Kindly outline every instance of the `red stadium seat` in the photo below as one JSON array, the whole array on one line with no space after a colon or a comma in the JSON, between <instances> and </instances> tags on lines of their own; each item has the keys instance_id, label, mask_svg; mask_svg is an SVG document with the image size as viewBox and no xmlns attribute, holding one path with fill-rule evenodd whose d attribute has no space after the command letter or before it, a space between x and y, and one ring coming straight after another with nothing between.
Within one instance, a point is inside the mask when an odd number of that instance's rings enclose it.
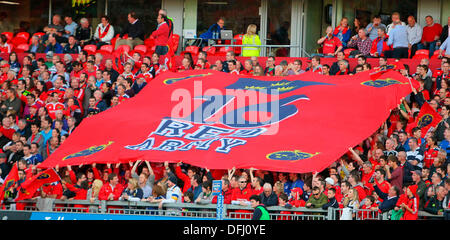
<instances>
[{"instance_id":1,"label":"red stadium seat","mask_svg":"<svg viewBox=\"0 0 450 240\"><path fill-rule=\"evenodd\" d=\"M244 34L239 34L234 36L234 43L232 44L237 45L242 45L243 38ZM235 47L234 50L235 53L238 57L241 53L241 47Z\"/></svg>"},{"instance_id":2,"label":"red stadium seat","mask_svg":"<svg viewBox=\"0 0 450 240\"><path fill-rule=\"evenodd\" d=\"M345 49L344 52L345 57L349 57L351 52L356 50L357 49L347 48L349 49Z\"/></svg>"},{"instance_id":3,"label":"red stadium seat","mask_svg":"<svg viewBox=\"0 0 450 240\"><path fill-rule=\"evenodd\" d=\"M28 43L28 40L24 38L20 37L16 37L18 36L14 37L11 41L11 43L15 46L17 46L21 44L25 44Z\"/></svg>"},{"instance_id":4,"label":"red stadium seat","mask_svg":"<svg viewBox=\"0 0 450 240\"><path fill-rule=\"evenodd\" d=\"M229 47L221 47L217 50L216 51L215 56L226 56L226 53L230 51L233 51L233 48Z\"/></svg>"},{"instance_id":5,"label":"red stadium seat","mask_svg":"<svg viewBox=\"0 0 450 240\"><path fill-rule=\"evenodd\" d=\"M95 54L97 50L97 46L95 45L85 45L83 49L84 50L88 52L88 54Z\"/></svg>"},{"instance_id":6,"label":"red stadium seat","mask_svg":"<svg viewBox=\"0 0 450 240\"><path fill-rule=\"evenodd\" d=\"M216 52L216 47L210 46L206 46L202 48L202 51L206 52L208 56L215 56Z\"/></svg>"},{"instance_id":7,"label":"red stadium seat","mask_svg":"<svg viewBox=\"0 0 450 240\"><path fill-rule=\"evenodd\" d=\"M440 51L438 50L436 50L433 55L430 59L438 59L439 57L439 55ZM445 51L443 51L442 56L445 56Z\"/></svg>"},{"instance_id":8,"label":"red stadium seat","mask_svg":"<svg viewBox=\"0 0 450 240\"><path fill-rule=\"evenodd\" d=\"M417 54L417 51L416 53L413 57L412 59L417 59L421 60L419 59L425 59L423 58L428 59L429 59L429 55L427 54Z\"/></svg>"},{"instance_id":9,"label":"red stadium seat","mask_svg":"<svg viewBox=\"0 0 450 240\"><path fill-rule=\"evenodd\" d=\"M172 34L172 35L169 41L171 49L172 47L173 49L173 51L176 52L178 48L179 44L180 36L177 34Z\"/></svg>"},{"instance_id":10,"label":"red stadium seat","mask_svg":"<svg viewBox=\"0 0 450 240\"><path fill-rule=\"evenodd\" d=\"M29 45L26 43L22 43L24 44L21 44L15 47L15 52L18 53L27 52L29 49Z\"/></svg>"},{"instance_id":11,"label":"red stadium seat","mask_svg":"<svg viewBox=\"0 0 450 240\"><path fill-rule=\"evenodd\" d=\"M185 55L183 54L188 52L191 53L192 56L197 56L199 52L199 47L195 46L188 46L185 49L185 51L181 52L180 56L181 55Z\"/></svg>"},{"instance_id":12,"label":"red stadium seat","mask_svg":"<svg viewBox=\"0 0 450 240\"><path fill-rule=\"evenodd\" d=\"M130 46L126 45L121 45L113 52L116 54L120 55L125 52L130 52L131 49Z\"/></svg>"},{"instance_id":13,"label":"red stadium seat","mask_svg":"<svg viewBox=\"0 0 450 240\"><path fill-rule=\"evenodd\" d=\"M101 46L99 50L96 51L96 53L107 54L112 54L114 50L114 46L112 45L105 45Z\"/></svg>"},{"instance_id":14,"label":"red stadium seat","mask_svg":"<svg viewBox=\"0 0 450 240\"><path fill-rule=\"evenodd\" d=\"M13 39L13 35L15 35L11 32L5 32L1 33L1 34L6 36L7 40L7 42L9 42Z\"/></svg>"},{"instance_id":15,"label":"red stadium seat","mask_svg":"<svg viewBox=\"0 0 450 240\"><path fill-rule=\"evenodd\" d=\"M145 45L138 45L134 47L134 52L137 52L141 54L141 56L147 53L148 49L149 48Z\"/></svg>"},{"instance_id":16,"label":"red stadium seat","mask_svg":"<svg viewBox=\"0 0 450 240\"><path fill-rule=\"evenodd\" d=\"M429 56L429 50L423 49L419 50L417 50L415 54L416 55L425 55Z\"/></svg>"},{"instance_id":17,"label":"red stadium seat","mask_svg":"<svg viewBox=\"0 0 450 240\"><path fill-rule=\"evenodd\" d=\"M149 48L150 48L155 45L155 40L152 38L147 38L146 40L145 38L144 45L145 45Z\"/></svg>"},{"instance_id":18,"label":"red stadium seat","mask_svg":"<svg viewBox=\"0 0 450 240\"><path fill-rule=\"evenodd\" d=\"M26 40L27 41L29 40L30 36L31 35L27 32L19 32L18 34L17 32L16 38L22 38Z\"/></svg>"}]
</instances>

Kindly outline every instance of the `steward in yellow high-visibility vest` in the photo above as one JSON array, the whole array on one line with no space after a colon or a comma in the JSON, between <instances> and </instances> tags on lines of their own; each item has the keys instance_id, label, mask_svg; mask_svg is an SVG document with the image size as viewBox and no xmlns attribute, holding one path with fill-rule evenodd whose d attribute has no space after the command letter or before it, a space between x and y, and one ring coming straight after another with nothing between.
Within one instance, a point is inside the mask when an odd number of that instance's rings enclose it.
<instances>
[{"instance_id":1,"label":"steward in yellow high-visibility vest","mask_svg":"<svg viewBox=\"0 0 450 240\"><path fill-rule=\"evenodd\" d=\"M256 33L257 27L255 24L250 24L247 29L247 34L244 35L242 41L242 45L261 45L261 41L259 37ZM254 56L259 57L260 53L260 48L258 47L242 47L242 56L245 57L250 57Z\"/></svg>"}]
</instances>

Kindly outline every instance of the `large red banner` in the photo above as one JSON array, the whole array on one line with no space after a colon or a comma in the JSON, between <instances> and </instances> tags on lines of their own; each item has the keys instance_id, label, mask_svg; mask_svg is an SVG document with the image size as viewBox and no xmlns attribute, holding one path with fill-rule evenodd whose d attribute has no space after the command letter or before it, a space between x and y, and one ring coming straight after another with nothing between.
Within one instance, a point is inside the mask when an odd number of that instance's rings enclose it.
<instances>
[{"instance_id":1,"label":"large red banner","mask_svg":"<svg viewBox=\"0 0 450 240\"><path fill-rule=\"evenodd\" d=\"M253 168L265 170L302 173L322 170L347 152L348 148L359 143L372 134L387 119L391 110L399 105L401 100L411 92L413 84L417 85L416 81L406 79L397 72L389 70L373 81L369 72L360 73L353 76L337 76L331 77L309 72L298 76L278 77L262 77L235 75L207 70L178 73L165 72L149 83L137 96L122 103L118 106L86 119L50 157L39 166L44 168L48 167L97 163L109 163L126 162L138 160L181 162L211 169Z\"/></svg>"}]
</instances>

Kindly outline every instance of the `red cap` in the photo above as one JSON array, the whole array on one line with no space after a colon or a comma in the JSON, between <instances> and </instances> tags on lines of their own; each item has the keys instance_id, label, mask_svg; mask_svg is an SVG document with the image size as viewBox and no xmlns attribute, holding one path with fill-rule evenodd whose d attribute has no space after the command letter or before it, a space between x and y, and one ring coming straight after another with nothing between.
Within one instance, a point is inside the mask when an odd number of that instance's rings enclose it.
<instances>
[{"instance_id":1,"label":"red cap","mask_svg":"<svg viewBox=\"0 0 450 240\"><path fill-rule=\"evenodd\" d=\"M2 68L9 67L11 66L7 63L5 64L1 66L0 67Z\"/></svg>"}]
</instances>

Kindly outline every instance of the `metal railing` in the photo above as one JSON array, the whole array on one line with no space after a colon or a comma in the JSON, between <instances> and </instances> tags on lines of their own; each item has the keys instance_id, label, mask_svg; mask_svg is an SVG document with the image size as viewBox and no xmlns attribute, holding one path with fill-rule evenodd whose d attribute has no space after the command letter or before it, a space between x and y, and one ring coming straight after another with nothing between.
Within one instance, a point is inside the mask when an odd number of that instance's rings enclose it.
<instances>
[{"instance_id":1,"label":"metal railing","mask_svg":"<svg viewBox=\"0 0 450 240\"><path fill-rule=\"evenodd\" d=\"M173 216L185 218L217 219L216 210L218 205L214 204L203 205L190 203L167 203L163 205L163 209L158 209L158 203L153 203L138 201L98 201L91 202L87 200L67 200L45 199L50 201L50 208L44 209L40 208L38 202L44 199L38 199L36 200L24 200L19 202L25 204L25 211L37 212L41 211L46 212L64 213L105 214L139 215L146 216ZM302 207L298 208L288 208L276 206L267 207L271 220L339 220L342 215L343 209L329 208L327 211L320 208L306 208ZM223 219L232 220L251 220L253 213L253 208L249 206L243 206L237 205L223 204ZM390 220L390 212L380 213L376 211L363 209L352 210L353 214L352 220ZM433 215L424 211L419 211L419 219L442 219L443 215ZM15 210L15 202L7 202L6 206L6 210Z\"/></svg>"}]
</instances>

